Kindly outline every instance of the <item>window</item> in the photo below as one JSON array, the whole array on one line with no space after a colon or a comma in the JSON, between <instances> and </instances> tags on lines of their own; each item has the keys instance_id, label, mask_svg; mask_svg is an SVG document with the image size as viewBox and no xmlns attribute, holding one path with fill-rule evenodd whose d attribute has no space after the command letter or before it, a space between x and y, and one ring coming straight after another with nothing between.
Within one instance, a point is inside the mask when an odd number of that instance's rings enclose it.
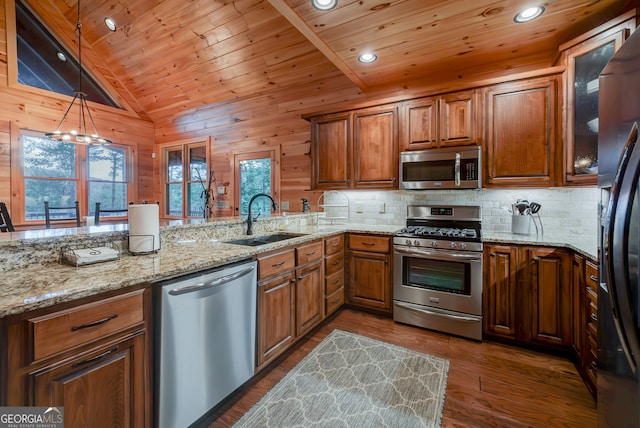
<instances>
[{"instance_id":1,"label":"window","mask_svg":"<svg viewBox=\"0 0 640 428\"><path fill-rule=\"evenodd\" d=\"M207 165L206 143L194 143L166 148L164 152L165 166L165 203L166 209L165 214L172 217L205 217L205 191L208 184L209 176Z\"/></svg>"},{"instance_id":2,"label":"window","mask_svg":"<svg viewBox=\"0 0 640 428\"><path fill-rule=\"evenodd\" d=\"M277 201L278 190L275 184L279 182L276 178L277 172L275 166L277 155L276 150L270 150L268 151L234 154L235 182L239 184L236 186L235 205L241 216L248 216L248 207L250 200L255 194L264 193L271 195ZM254 201L252 208L252 215L269 216L271 213L271 201L267 198L259 198Z\"/></svg>"},{"instance_id":3,"label":"window","mask_svg":"<svg viewBox=\"0 0 640 428\"><path fill-rule=\"evenodd\" d=\"M18 73L18 83L70 96L74 96L74 90L78 90L79 65L73 55L58 42L46 28L29 10L21 0L15 0L16 20ZM116 102L103 90L95 80L88 75L86 68L83 72L82 90L87 94L88 100L112 107L120 108Z\"/></svg>"},{"instance_id":4,"label":"window","mask_svg":"<svg viewBox=\"0 0 640 428\"><path fill-rule=\"evenodd\" d=\"M126 146L113 145L109 146L85 146L51 140L38 133L20 130L20 136L15 143L17 156L12 158L12 171L17 171L17 178L24 192L16 192L12 206L16 208L13 214L15 224L44 222L44 201L48 200L51 206L71 206L79 200L81 215L94 215L95 203L100 201L102 209L116 209L125 208L132 197L130 173L130 149ZM72 212L67 213L57 212L62 217L73 216Z\"/></svg>"}]
</instances>

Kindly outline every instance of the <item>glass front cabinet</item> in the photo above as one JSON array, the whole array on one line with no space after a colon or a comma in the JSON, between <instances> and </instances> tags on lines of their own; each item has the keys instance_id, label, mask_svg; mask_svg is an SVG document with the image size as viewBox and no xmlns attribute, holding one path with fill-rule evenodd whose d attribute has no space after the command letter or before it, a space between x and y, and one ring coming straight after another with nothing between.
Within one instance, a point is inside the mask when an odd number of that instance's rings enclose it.
<instances>
[{"instance_id":1,"label":"glass front cabinet","mask_svg":"<svg viewBox=\"0 0 640 428\"><path fill-rule=\"evenodd\" d=\"M564 86L565 94L564 159L565 170L564 185L597 185L598 161L597 155L598 129L598 105L599 75L613 55L635 27L635 18L623 16L599 28L588 34L573 40L560 47L564 64L566 66Z\"/></svg>"}]
</instances>

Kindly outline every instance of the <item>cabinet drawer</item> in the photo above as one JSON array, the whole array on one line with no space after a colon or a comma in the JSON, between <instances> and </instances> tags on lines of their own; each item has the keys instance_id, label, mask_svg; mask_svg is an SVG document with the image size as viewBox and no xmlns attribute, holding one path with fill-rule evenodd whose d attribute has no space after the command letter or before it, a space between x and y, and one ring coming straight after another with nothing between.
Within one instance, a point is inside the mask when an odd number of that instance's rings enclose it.
<instances>
[{"instance_id":1,"label":"cabinet drawer","mask_svg":"<svg viewBox=\"0 0 640 428\"><path fill-rule=\"evenodd\" d=\"M282 273L293 270L295 267L294 249L290 249L285 251L262 257L258 258L258 279L260 280Z\"/></svg>"},{"instance_id":2,"label":"cabinet drawer","mask_svg":"<svg viewBox=\"0 0 640 428\"><path fill-rule=\"evenodd\" d=\"M344 248L344 235L340 235L324 239L324 248L325 256L336 254L342 252Z\"/></svg>"},{"instance_id":3,"label":"cabinet drawer","mask_svg":"<svg viewBox=\"0 0 640 428\"><path fill-rule=\"evenodd\" d=\"M143 301L143 289L123 296L118 296L48 315L28 320L33 336L33 359L37 360L110 335L141 323L144 321Z\"/></svg>"},{"instance_id":4,"label":"cabinet drawer","mask_svg":"<svg viewBox=\"0 0 640 428\"><path fill-rule=\"evenodd\" d=\"M339 271L325 277L325 294L327 295L331 294L340 288L344 287L344 269Z\"/></svg>"},{"instance_id":5,"label":"cabinet drawer","mask_svg":"<svg viewBox=\"0 0 640 428\"><path fill-rule=\"evenodd\" d=\"M591 289L594 296L597 296L598 283L599 283L598 267L587 261L585 264L585 283L587 287L587 292Z\"/></svg>"},{"instance_id":6,"label":"cabinet drawer","mask_svg":"<svg viewBox=\"0 0 640 428\"><path fill-rule=\"evenodd\" d=\"M325 275L328 276L338 271L343 269L344 265L344 254L340 253L325 258Z\"/></svg>"},{"instance_id":7,"label":"cabinet drawer","mask_svg":"<svg viewBox=\"0 0 640 428\"><path fill-rule=\"evenodd\" d=\"M325 310L327 316L343 305L345 300L344 287L342 287L330 295L325 298Z\"/></svg>"},{"instance_id":8,"label":"cabinet drawer","mask_svg":"<svg viewBox=\"0 0 640 428\"><path fill-rule=\"evenodd\" d=\"M319 241L296 248L296 257L298 266L304 265L311 262L322 259L323 255L322 250L323 246L322 242Z\"/></svg>"},{"instance_id":9,"label":"cabinet drawer","mask_svg":"<svg viewBox=\"0 0 640 428\"><path fill-rule=\"evenodd\" d=\"M363 235L349 235L349 249L354 250L366 251L373 252L388 253L390 249L390 238L388 237L373 236Z\"/></svg>"}]
</instances>

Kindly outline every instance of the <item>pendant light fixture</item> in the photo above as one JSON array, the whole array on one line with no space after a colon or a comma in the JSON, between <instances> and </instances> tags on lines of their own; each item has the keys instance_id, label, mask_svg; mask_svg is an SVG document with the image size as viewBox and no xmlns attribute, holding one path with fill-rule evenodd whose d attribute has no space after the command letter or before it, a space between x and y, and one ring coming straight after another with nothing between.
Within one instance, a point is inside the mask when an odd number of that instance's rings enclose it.
<instances>
[{"instance_id":1,"label":"pendant light fixture","mask_svg":"<svg viewBox=\"0 0 640 428\"><path fill-rule=\"evenodd\" d=\"M45 136L54 140L78 144L97 145L109 145L113 142L99 136L86 99L87 94L82 91L83 72L81 47L82 39L82 26L80 16L80 0L78 0L78 13L75 33L78 40L78 65L79 69L78 76L78 89L74 91L75 96L63 116L54 132L46 133ZM72 128L70 131L62 131L62 127L67 119L69 113L76 101L78 101L79 109L78 125L77 129ZM88 133L87 126L88 120L93 128L93 133Z\"/></svg>"}]
</instances>

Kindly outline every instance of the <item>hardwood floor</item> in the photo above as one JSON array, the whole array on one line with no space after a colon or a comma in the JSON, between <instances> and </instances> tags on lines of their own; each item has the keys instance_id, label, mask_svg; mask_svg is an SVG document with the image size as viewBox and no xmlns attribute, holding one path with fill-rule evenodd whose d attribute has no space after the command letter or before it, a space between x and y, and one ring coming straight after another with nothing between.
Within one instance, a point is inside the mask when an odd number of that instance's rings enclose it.
<instances>
[{"instance_id":1,"label":"hardwood floor","mask_svg":"<svg viewBox=\"0 0 640 428\"><path fill-rule=\"evenodd\" d=\"M334 329L352 332L450 360L450 364L442 427L574 427L585 428L598 426L595 402L587 390L571 361L543 353L487 341L481 343L396 323L392 319L344 308L332 319L306 336L288 353L258 375L247 385L228 400L210 420L209 428L230 427L327 335Z\"/></svg>"}]
</instances>

